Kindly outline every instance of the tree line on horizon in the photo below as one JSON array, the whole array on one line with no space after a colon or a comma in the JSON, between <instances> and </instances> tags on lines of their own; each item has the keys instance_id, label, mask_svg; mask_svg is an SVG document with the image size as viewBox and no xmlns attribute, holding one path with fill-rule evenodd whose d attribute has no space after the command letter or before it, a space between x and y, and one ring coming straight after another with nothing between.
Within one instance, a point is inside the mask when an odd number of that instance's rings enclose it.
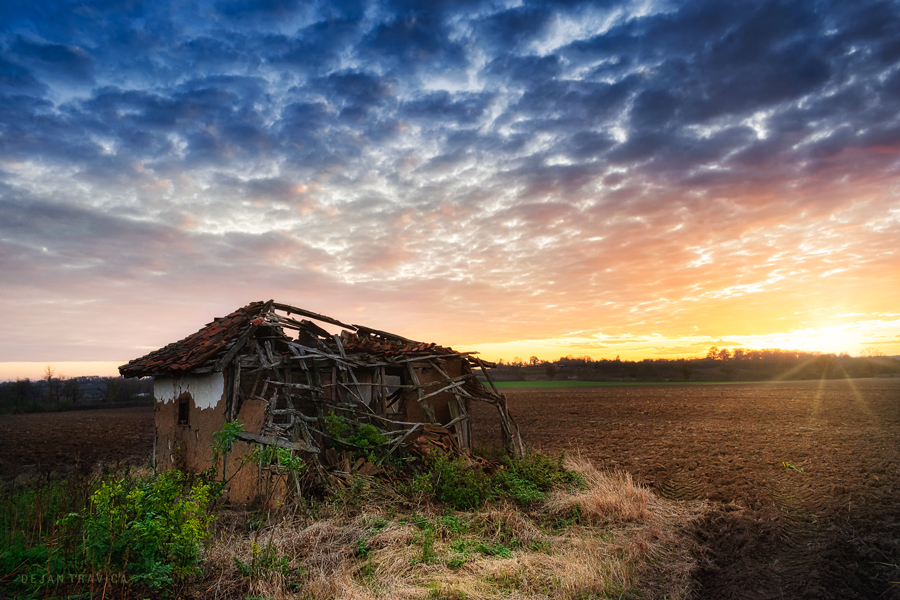
<instances>
[{"instance_id":1,"label":"tree line on horizon","mask_svg":"<svg viewBox=\"0 0 900 600\"><path fill-rule=\"evenodd\" d=\"M490 373L492 379L498 381L567 380L623 382L755 381L860 378L884 376L900 376L900 359L885 356L877 350L869 350L862 356L855 357L845 353L835 354L776 349L757 350L740 348L732 350L712 346L704 358L621 360L618 356L614 359L566 356L553 361L547 361L534 356L525 361L518 357L508 362L501 359Z\"/></svg>"},{"instance_id":2,"label":"tree line on horizon","mask_svg":"<svg viewBox=\"0 0 900 600\"><path fill-rule=\"evenodd\" d=\"M151 378L137 379L126 379L120 376L116 377L90 376L68 377L58 375L53 367L48 365L41 379L19 378L14 381L0 382L0 413L45 412L103 406L120 406L124 404L152 403L153 391L153 383Z\"/></svg>"}]
</instances>

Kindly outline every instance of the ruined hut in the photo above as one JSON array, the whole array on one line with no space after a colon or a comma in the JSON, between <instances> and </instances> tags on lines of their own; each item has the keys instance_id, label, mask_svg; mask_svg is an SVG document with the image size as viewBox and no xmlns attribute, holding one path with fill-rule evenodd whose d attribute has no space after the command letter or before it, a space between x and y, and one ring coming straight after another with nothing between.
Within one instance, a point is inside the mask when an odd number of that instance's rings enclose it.
<instances>
[{"instance_id":1,"label":"ruined hut","mask_svg":"<svg viewBox=\"0 0 900 600\"><path fill-rule=\"evenodd\" d=\"M355 429L342 426L363 424L377 431L378 455L382 458L401 453L413 442L430 438L463 453L472 447L471 402L485 402L495 406L499 414L506 449L519 455L523 448L518 429L507 411L505 397L496 390L488 374L489 364L470 354L358 325L351 325L317 313L271 301L255 302L210 323L196 333L119 367L123 377L154 377L155 419L154 463L159 470L177 469L197 473L214 467L227 485L228 498L240 502L254 501L260 493L260 484L273 467L260 461L248 464L246 458L258 447L282 447L303 458L308 468L324 478L328 460L344 447L352 451L354 443L339 433ZM214 465L214 433L237 420L244 428L238 439ZM487 387L475 374L481 371Z\"/></svg>"}]
</instances>

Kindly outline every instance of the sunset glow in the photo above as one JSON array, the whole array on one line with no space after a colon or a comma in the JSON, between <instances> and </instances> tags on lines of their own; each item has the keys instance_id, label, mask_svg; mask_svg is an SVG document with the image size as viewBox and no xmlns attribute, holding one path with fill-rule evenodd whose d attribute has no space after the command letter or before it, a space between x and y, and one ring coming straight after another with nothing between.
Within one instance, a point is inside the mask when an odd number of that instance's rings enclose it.
<instances>
[{"instance_id":1,"label":"sunset glow","mask_svg":"<svg viewBox=\"0 0 900 600\"><path fill-rule=\"evenodd\" d=\"M406 4L361 2L355 9L316 3L222 1L207 3L154 3L107 9L62 2L53 11L30 4L0 9L0 150L0 378L38 377L48 363L65 375L115 374L115 366L175 340L251 301L277 299L340 319L480 353L488 360L575 355L628 360L704 356L710 346L900 355L900 54L897 49L898 6L880 3L683 2Z\"/></svg>"}]
</instances>

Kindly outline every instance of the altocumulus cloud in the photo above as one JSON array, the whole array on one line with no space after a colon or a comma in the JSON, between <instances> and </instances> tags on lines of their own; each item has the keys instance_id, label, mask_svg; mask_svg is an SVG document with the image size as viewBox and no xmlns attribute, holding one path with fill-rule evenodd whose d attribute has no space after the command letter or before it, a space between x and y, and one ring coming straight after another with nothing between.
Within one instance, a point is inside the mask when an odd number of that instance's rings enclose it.
<instances>
[{"instance_id":1,"label":"altocumulus cloud","mask_svg":"<svg viewBox=\"0 0 900 600\"><path fill-rule=\"evenodd\" d=\"M399 332L463 344L570 335L723 336L784 331L826 320L829 311L887 319L899 300L897 240L900 236L900 8L896 2L750 2L721 0L672 2L322 2L227 0L195 3L133 2L4 2L0 10L0 306L22 317L0 324L0 360L72 360L89 341L98 361L130 358L140 345L165 344L211 317L250 300L274 297ZM150 314L157 325L129 325Z\"/></svg>"}]
</instances>

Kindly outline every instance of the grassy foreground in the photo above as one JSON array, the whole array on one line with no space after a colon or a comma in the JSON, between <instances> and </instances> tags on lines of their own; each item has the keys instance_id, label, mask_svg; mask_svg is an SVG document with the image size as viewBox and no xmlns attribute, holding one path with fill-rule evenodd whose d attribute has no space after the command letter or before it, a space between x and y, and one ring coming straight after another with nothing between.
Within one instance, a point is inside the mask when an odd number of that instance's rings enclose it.
<instances>
[{"instance_id":1,"label":"grassy foreground","mask_svg":"<svg viewBox=\"0 0 900 600\"><path fill-rule=\"evenodd\" d=\"M582 600L606 598L686 598L702 554L689 531L708 509L705 503L675 503L662 500L621 473L603 473L579 456L555 460L536 453L518 461L508 460L491 473L465 468L465 462L441 457L407 475L398 470L379 477L356 477L318 500L307 499L274 509L247 510L218 505L203 482L185 482L177 498L160 496L172 492L171 477L158 486L159 475L133 474L80 483L66 482L8 490L0 515L2 541L0 591L4 596L26 598L144 598L149 597L226 598L368 599L563 598ZM135 544L144 544L141 553L128 554ZM146 564L148 551L155 563Z\"/></svg>"}]
</instances>

